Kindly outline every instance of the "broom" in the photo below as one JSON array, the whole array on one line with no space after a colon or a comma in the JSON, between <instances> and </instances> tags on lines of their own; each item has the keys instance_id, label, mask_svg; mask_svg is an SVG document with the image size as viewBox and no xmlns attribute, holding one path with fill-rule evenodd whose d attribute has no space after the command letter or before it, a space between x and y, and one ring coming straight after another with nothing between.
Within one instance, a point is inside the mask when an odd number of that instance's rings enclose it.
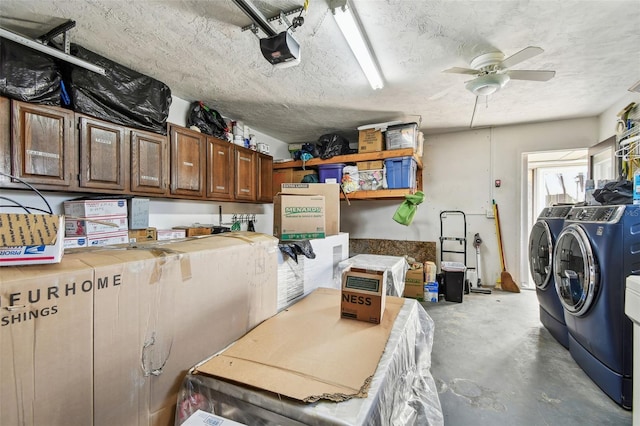
<instances>
[{"instance_id":1,"label":"broom","mask_svg":"<svg viewBox=\"0 0 640 426\"><path fill-rule=\"evenodd\" d=\"M506 264L504 256L503 244L502 240L500 222L498 206L493 199L493 207L495 219L496 227L496 232L498 240L498 244L500 253L500 259L502 271L498 283L501 289L505 291L519 293L520 289L513 279L510 273L506 271Z\"/></svg>"}]
</instances>

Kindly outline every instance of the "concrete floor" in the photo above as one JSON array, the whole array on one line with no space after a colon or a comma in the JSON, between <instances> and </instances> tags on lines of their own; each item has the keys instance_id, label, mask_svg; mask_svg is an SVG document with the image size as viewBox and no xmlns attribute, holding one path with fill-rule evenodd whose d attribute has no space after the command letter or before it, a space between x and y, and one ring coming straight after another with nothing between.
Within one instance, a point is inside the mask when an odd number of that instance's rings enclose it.
<instances>
[{"instance_id":1,"label":"concrete floor","mask_svg":"<svg viewBox=\"0 0 640 426\"><path fill-rule=\"evenodd\" d=\"M432 355L432 374L437 384L444 417L445 425L563 425L632 425L632 413L621 408L599 389L574 361L567 350L558 343L540 323L536 291L524 290L520 293L511 293L495 290L490 294L465 294L462 303L444 302L423 304L435 323L435 334Z\"/></svg>"}]
</instances>

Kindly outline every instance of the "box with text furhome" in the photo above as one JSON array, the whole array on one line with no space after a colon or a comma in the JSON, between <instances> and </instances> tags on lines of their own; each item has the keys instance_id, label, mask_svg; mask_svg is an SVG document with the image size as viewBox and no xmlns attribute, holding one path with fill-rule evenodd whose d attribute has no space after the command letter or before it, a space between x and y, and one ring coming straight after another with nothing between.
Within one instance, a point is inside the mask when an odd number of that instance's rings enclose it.
<instances>
[{"instance_id":1,"label":"box with text furhome","mask_svg":"<svg viewBox=\"0 0 640 426\"><path fill-rule=\"evenodd\" d=\"M174 424L176 400L181 381L189 368L227 346L258 324L276 313L277 271L277 240L271 236L247 232L223 234L170 243L153 241L120 248L88 248L79 252L66 254L60 264L4 268L0 277L0 425L60 425L73 424L91 426L131 425L136 426L168 426Z\"/></svg>"},{"instance_id":2,"label":"box with text furhome","mask_svg":"<svg viewBox=\"0 0 640 426\"><path fill-rule=\"evenodd\" d=\"M274 197L274 235L283 241L300 240L304 239L325 238L326 233L325 216L325 197L321 195L305 195L279 194Z\"/></svg>"},{"instance_id":3,"label":"box with text furhome","mask_svg":"<svg viewBox=\"0 0 640 426\"><path fill-rule=\"evenodd\" d=\"M386 291L387 271L376 271L357 268L351 268L343 272L342 279L341 304L341 317L379 324L382 320L385 307Z\"/></svg>"}]
</instances>

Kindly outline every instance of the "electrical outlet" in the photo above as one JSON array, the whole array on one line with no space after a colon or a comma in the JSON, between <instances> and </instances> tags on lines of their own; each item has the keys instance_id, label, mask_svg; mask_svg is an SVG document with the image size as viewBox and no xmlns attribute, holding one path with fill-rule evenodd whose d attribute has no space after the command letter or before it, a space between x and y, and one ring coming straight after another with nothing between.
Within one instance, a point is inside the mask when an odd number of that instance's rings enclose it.
<instances>
[{"instance_id":1,"label":"electrical outlet","mask_svg":"<svg viewBox=\"0 0 640 426\"><path fill-rule=\"evenodd\" d=\"M495 218L493 210L486 210L486 217L489 219L493 219Z\"/></svg>"}]
</instances>

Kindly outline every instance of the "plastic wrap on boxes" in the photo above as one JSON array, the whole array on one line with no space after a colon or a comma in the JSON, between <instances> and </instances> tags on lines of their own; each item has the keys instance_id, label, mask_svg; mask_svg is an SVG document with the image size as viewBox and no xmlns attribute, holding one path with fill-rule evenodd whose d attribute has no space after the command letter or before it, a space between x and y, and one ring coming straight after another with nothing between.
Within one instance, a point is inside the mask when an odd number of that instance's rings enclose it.
<instances>
[{"instance_id":1,"label":"plastic wrap on boxes","mask_svg":"<svg viewBox=\"0 0 640 426\"><path fill-rule=\"evenodd\" d=\"M390 271L387 275L387 295L392 296L402 297L404 291L406 270L408 270L408 263L404 257L366 254L359 254L339 263L340 273L336 279L340 279L343 271L350 267L361 268L377 271ZM337 288L340 288L340 284L336 282Z\"/></svg>"},{"instance_id":2,"label":"plastic wrap on boxes","mask_svg":"<svg viewBox=\"0 0 640 426\"><path fill-rule=\"evenodd\" d=\"M236 421L251 425L381 425L409 425L432 426L444 424L441 406L435 382L430 371L433 342L434 322L418 301L407 299L397 317L373 378L366 398L353 398L339 403L323 401L307 404L286 398L281 398L276 394L226 382L212 377L190 373L184 378L178 395L175 424L180 425L194 412L199 409Z\"/></svg>"}]
</instances>

